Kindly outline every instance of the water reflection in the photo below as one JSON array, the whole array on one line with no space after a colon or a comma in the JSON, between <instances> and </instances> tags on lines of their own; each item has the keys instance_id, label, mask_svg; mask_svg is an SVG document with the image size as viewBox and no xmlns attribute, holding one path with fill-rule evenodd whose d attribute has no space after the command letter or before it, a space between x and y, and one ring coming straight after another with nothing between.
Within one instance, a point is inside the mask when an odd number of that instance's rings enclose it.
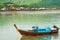
<instances>
[{"instance_id":1,"label":"water reflection","mask_svg":"<svg viewBox=\"0 0 60 40\"><path fill-rule=\"evenodd\" d=\"M57 40L58 34L53 34L55 35L50 35L38 36L22 36L21 40L54 40L55 37Z\"/></svg>"}]
</instances>

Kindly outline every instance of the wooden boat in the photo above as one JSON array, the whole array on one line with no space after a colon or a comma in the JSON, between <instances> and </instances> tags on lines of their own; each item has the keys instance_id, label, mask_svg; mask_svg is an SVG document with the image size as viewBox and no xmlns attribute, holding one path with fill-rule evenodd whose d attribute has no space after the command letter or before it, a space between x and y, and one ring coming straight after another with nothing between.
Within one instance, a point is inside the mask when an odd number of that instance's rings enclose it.
<instances>
[{"instance_id":1,"label":"wooden boat","mask_svg":"<svg viewBox=\"0 0 60 40\"><path fill-rule=\"evenodd\" d=\"M34 36L45 35L54 34L58 33L58 28L55 29L57 30L51 30L51 32L37 32L33 30L29 30L27 31L18 29L15 23L14 26L21 35L25 35ZM55 26L54 25L54 27L55 27Z\"/></svg>"}]
</instances>

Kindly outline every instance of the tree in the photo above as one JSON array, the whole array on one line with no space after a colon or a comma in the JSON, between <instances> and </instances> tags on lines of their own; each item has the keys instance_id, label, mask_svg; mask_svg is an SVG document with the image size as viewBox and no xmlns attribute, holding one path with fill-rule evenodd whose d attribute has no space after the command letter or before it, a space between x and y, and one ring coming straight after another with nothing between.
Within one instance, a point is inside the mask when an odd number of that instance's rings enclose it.
<instances>
[{"instance_id":1,"label":"tree","mask_svg":"<svg viewBox=\"0 0 60 40\"><path fill-rule=\"evenodd\" d=\"M4 8L6 6L4 4L0 4L0 9Z\"/></svg>"}]
</instances>

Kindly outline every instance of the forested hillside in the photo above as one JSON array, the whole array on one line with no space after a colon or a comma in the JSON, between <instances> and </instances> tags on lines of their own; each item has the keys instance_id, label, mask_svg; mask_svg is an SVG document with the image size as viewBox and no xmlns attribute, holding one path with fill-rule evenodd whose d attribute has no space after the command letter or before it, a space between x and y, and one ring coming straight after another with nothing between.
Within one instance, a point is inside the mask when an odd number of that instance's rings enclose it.
<instances>
[{"instance_id":1,"label":"forested hillside","mask_svg":"<svg viewBox=\"0 0 60 40\"><path fill-rule=\"evenodd\" d=\"M44 7L49 7L49 8L53 7L51 8L56 7L56 8L60 7L60 0L0 0L0 4L2 7L4 5L4 3L10 2L14 4L15 5L19 6L20 8L20 6L27 7L39 7L37 8ZM2 4L3 4L3 5L2 5Z\"/></svg>"}]
</instances>

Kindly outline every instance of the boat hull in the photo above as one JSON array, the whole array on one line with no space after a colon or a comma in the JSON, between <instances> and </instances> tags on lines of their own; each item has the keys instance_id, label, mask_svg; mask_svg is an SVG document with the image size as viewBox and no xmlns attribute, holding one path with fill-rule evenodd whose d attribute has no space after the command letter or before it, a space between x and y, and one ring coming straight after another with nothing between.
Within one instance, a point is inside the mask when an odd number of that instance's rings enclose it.
<instances>
[{"instance_id":1,"label":"boat hull","mask_svg":"<svg viewBox=\"0 0 60 40\"><path fill-rule=\"evenodd\" d=\"M43 32L45 33L41 32L43 33L36 32L26 31L22 30L18 30L21 35L25 35L34 36L45 35L54 34L59 33L57 31L53 30L50 31L52 32Z\"/></svg>"},{"instance_id":2,"label":"boat hull","mask_svg":"<svg viewBox=\"0 0 60 40\"><path fill-rule=\"evenodd\" d=\"M51 32L38 32L34 30L29 30L27 31L18 29L18 28L15 23L14 26L18 32L22 35L26 35L33 36L45 35L56 34L57 34L60 28L59 28L55 26L52 27L57 29L53 30L51 28Z\"/></svg>"}]
</instances>

